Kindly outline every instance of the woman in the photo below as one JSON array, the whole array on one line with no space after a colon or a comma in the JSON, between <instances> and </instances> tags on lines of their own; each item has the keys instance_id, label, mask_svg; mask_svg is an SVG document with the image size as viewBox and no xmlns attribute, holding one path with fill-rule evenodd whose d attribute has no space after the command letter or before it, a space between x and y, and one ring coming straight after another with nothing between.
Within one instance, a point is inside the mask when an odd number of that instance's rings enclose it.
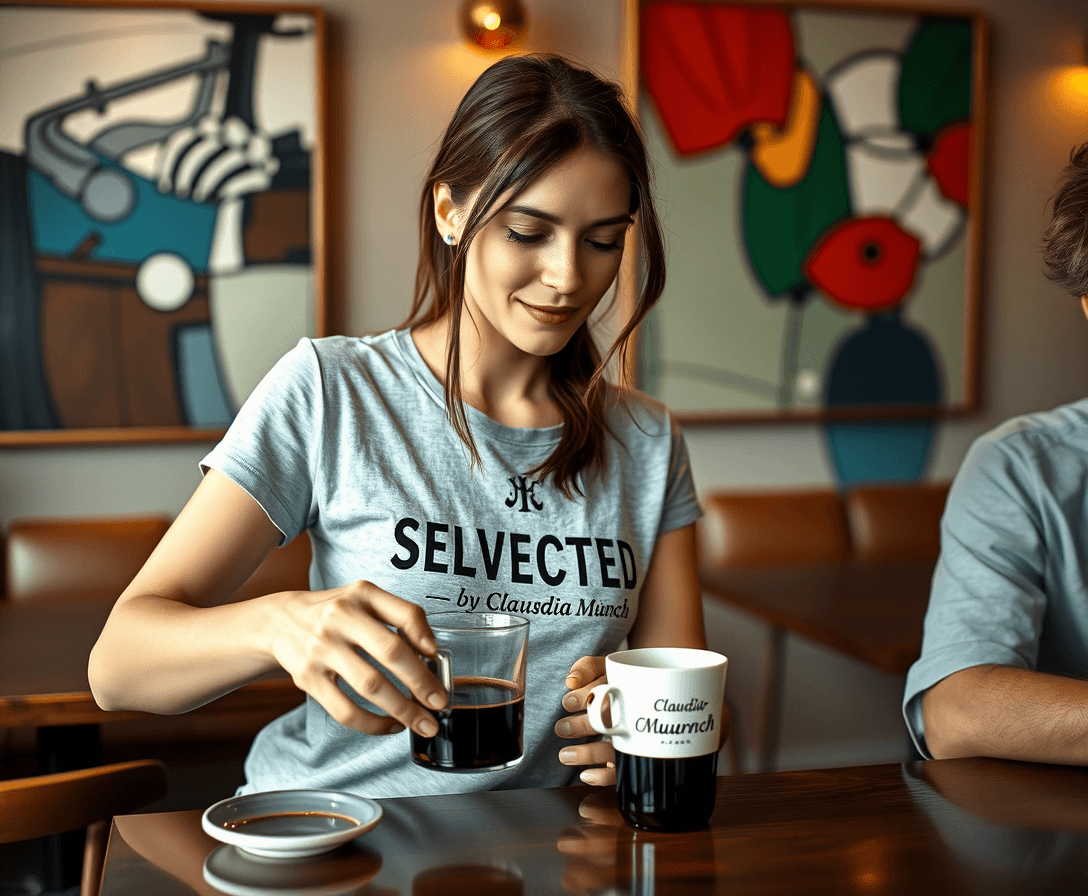
<instances>
[{"instance_id":1,"label":"woman","mask_svg":"<svg viewBox=\"0 0 1088 896\"><path fill-rule=\"evenodd\" d=\"M629 339L664 288L663 251L643 143L618 87L552 56L507 57L480 75L455 112L425 183L421 203L421 249L414 306L405 327L374 337L302 340L258 386L219 445L202 462L203 480L147 564L121 596L91 656L89 678L102 708L184 713L282 666L308 695L307 703L261 731L247 759L245 791L307 787L392 796L571 783L578 769L585 783L612 783L611 746L594 737L583 713L586 693L603 675L603 657L627 638L631 645L706 646L693 547L698 507L682 437L662 406L641 395L607 384L602 371L613 354L622 362ZM431 737L436 724L424 706L445 706L445 694L420 657L435 652L425 613L453 609L509 611L531 619L524 760L515 768L465 776L436 773L413 765L403 728ZM603 359L586 322L618 275L628 231L638 217L646 275L635 313ZM234 604L228 599L274 546L308 528L313 546L312 591L279 593Z\"/></svg>"}]
</instances>

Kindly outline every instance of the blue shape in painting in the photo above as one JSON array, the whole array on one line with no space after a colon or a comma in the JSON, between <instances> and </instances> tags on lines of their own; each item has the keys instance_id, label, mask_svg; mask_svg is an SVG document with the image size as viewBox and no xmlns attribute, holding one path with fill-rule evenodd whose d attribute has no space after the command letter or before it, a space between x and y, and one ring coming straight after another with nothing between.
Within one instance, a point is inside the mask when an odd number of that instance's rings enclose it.
<instances>
[{"instance_id":1,"label":"blue shape in painting","mask_svg":"<svg viewBox=\"0 0 1088 896\"><path fill-rule=\"evenodd\" d=\"M825 437L839 483L844 486L860 483L918 480L924 475L936 426L931 420L898 422L842 422L825 425Z\"/></svg>"},{"instance_id":2,"label":"blue shape in painting","mask_svg":"<svg viewBox=\"0 0 1088 896\"><path fill-rule=\"evenodd\" d=\"M941 374L925 334L903 324L897 309L887 313L871 316L864 326L848 335L834 351L824 400L829 407L841 406L936 404L942 395ZM826 443L840 484L846 486L861 482L913 480L922 477L928 460L936 425L934 418L897 421L861 422L850 421L827 423L824 428Z\"/></svg>"},{"instance_id":3,"label":"blue shape in painting","mask_svg":"<svg viewBox=\"0 0 1088 896\"><path fill-rule=\"evenodd\" d=\"M179 396L186 422L190 425L201 427L219 427L229 425L234 417L220 371L213 341L212 328L207 324L195 324L178 327L175 332L175 340Z\"/></svg>"},{"instance_id":4,"label":"blue shape in painting","mask_svg":"<svg viewBox=\"0 0 1088 896\"><path fill-rule=\"evenodd\" d=\"M117 166L101 156L102 165L120 172L132 182L136 193L132 210L118 221L98 221L87 214L81 203L60 191L43 175L31 168L28 175L28 189L35 248L41 253L68 257L93 234L99 240L86 254L86 258L107 260L138 265L151 255L165 251L179 255L198 273L206 273L217 213L215 204L197 202L160 192L154 183Z\"/></svg>"}]
</instances>

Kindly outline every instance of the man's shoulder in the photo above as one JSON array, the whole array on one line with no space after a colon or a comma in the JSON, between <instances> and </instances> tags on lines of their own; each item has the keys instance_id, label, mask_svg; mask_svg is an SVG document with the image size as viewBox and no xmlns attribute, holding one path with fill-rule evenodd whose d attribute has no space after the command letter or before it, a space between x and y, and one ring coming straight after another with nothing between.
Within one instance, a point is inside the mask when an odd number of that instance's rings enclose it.
<instances>
[{"instance_id":1,"label":"man's shoulder","mask_svg":"<svg viewBox=\"0 0 1088 896\"><path fill-rule=\"evenodd\" d=\"M988 495L991 500L1002 501L1014 495L1021 495L1020 500L1031 505L1056 501L1060 503L1068 497L1081 492L1084 486L1083 470L1088 459L1088 399L1047 410L1013 417L979 437L972 446L957 476L950 505L954 505L969 492L976 500Z\"/></svg>"},{"instance_id":2,"label":"man's shoulder","mask_svg":"<svg viewBox=\"0 0 1088 896\"><path fill-rule=\"evenodd\" d=\"M1015 416L1005 421L981 436L979 442L1013 447L1034 448L1048 448L1064 445L1076 450L1088 451L1088 398L1048 410Z\"/></svg>"}]
</instances>

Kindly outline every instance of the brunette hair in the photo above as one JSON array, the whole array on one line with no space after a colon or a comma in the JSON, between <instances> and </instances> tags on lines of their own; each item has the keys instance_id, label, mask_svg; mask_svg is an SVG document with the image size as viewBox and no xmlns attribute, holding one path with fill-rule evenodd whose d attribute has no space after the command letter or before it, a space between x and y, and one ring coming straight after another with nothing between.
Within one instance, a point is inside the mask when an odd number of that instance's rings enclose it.
<instances>
[{"instance_id":1,"label":"brunette hair","mask_svg":"<svg viewBox=\"0 0 1088 896\"><path fill-rule=\"evenodd\" d=\"M1072 295L1079 297L1088 294L1088 142L1071 150L1070 162L1063 172L1061 186L1052 201L1052 213L1050 222L1043 234L1043 260L1046 275Z\"/></svg>"},{"instance_id":2,"label":"brunette hair","mask_svg":"<svg viewBox=\"0 0 1088 896\"><path fill-rule=\"evenodd\" d=\"M560 409L564 424L562 438L553 453L531 473L551 477L566 497L582 490L577 477L583 471L604 471L609 387L603 372L615 355L624 385L629 344L634 331L660 297L665 281L664 245L651 191L652 179L642 134L626 105L621 87L554 55L536 54L505 57L484 71L466 93L447 128L423 185L420 207L420 250L413 305L404 327L450 317L445 390L448 417L476 464L480 459L468 425L461 392L459 332L462 320L467 249L476 235L499 210L495 204L508 193L510 202L538 176L576 149L590 146L625 166L631 185L630 212L635 213L642 254L642 282L634 312L603 358L590 333L586 322L559 352L549 358L549 393ZM476 200L468 211L458 244L448 247L435 226L434 187L446 183L457 206L462 207L475 192Z\"/></svg>"}]
</instances>

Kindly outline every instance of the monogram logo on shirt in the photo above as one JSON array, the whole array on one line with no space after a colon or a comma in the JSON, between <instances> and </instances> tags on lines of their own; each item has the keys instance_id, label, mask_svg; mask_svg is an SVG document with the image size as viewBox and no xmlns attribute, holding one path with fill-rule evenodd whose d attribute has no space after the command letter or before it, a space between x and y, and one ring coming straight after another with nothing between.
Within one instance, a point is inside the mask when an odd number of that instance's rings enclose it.
<instances>
[{"instance_id":1,"label":"monogram logo on shirt","mask_svg":"<svg viewBox=\"0 0 1088 896\"><path fill-rule=\"evenodd\" d=\"M506 506L512 508L520 503L519 512L528 512L532 509L539 511L545 506L535 498L535 487L541 483L538 481L530 480L525 476L517 476L508 478L512 489L511 493L505 502Z\"/></svg>"}]
</instances>

